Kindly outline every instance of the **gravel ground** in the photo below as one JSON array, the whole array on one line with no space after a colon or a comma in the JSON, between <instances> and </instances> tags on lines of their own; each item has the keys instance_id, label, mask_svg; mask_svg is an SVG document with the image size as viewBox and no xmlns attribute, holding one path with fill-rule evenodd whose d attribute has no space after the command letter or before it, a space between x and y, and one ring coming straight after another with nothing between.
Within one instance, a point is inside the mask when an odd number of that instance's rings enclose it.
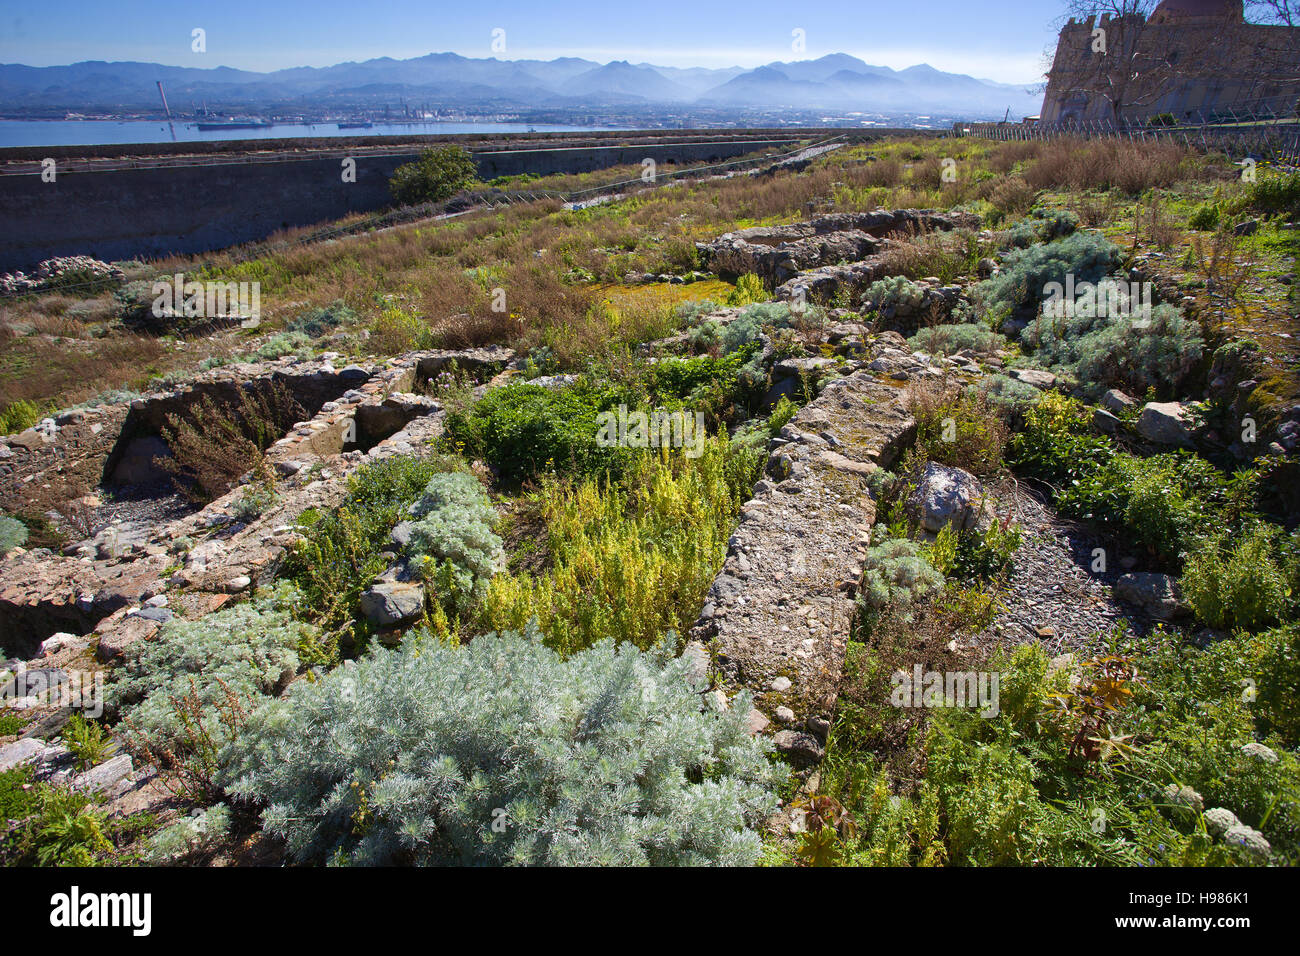
<instances>
[{"instance_id":1,"label":"gravel ground","mask_svg":"<svg viewBox=\"0 0 1300 956\"><path fill-rule=\"evenodd\" d=\"M1009 483L989 489L997 504L997 513L1004 517L1010 507L1022 530L1022 539L1005 592L999 597L1005 606L991 628L974 637L975 643L1014 646L1038 639L1052 655L1073 651L1094 652L1103 647L1103 639L1120 625L1141 634L1150 626L1141 614L1113 597L1111 587L1124 571L1113 543L1097 535L1092 529L1059 516L1040 496L1021 485ZM1106 548L1107 571L1095 574L1091 570L1094 548Z\"/></svg>"},{"instance_id":2,"label":"gravel ground","mask_svg":"<svg viewBox=\"0 0 1300 956\"><path fill-rule=\"evenodd\" d=\"M149 486L134 486L116 490L111 496L104 492L101 505L93 510L96 532L114 523L127 527L145 527L155 525L165 525L197 510L197 506L185 496L176 490L175 486L168 482L164 484Z\"/></svg>"}]
</instances>

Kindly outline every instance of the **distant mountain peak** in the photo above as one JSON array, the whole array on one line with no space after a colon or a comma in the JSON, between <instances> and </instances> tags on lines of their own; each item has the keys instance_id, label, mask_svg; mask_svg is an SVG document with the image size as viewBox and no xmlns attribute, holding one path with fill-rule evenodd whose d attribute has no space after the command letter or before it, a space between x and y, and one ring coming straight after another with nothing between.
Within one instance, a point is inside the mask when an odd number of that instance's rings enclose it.
<instances>
[{"instance_id":1,"label":"distant mountain peak","mask_svg":"<svg viewBox=\"0 0 1300 956\"><path fill-rule=\"evenodd\" d=\"M439 109L499 111L506 110L633 106L652 117L655 107L664 106L664 116L680 119L692 106L766 112L786 108L829 114L940 115L968 118L1001 117L1009 104L1015 113L1036 113L1041 101L1020 87L944 72L925 62L896 71L841 52L790 62L775 61L753 68L666 67L617 59L603 64L574 56L542 61L468 57L449 51L402 59L383 57L322 67L296 67L262 73L225 67L199 69L147 63L91 61L47 68L0 63L0 99L10 115L63 111L129 112L159 109L156 81L162 80L173 102L195 101L223 111L279 113L323 108L361 112L419 103Z\"/></svg>"}]
</instances>

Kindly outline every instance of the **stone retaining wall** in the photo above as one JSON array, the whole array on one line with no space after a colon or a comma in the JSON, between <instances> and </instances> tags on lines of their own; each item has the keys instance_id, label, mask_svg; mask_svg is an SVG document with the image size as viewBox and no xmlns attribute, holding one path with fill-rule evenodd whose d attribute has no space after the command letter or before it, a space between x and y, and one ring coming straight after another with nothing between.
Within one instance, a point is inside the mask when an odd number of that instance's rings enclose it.
<instances>
[{"instance_id":1,"label":"stone retaining wall","mask_svg":"<svg viewBox=\"0 0 1300 956\"><path fill-rule=\"evenodd\" d=\"M154 633L165 614L140 614L146 600L169 594L168 607L197 618L222 606L232 595L270 581L299 537L294 523L305 510L335 508L346 494L346 476L365 463L400 454L417 454L442 433L444 412L439 402L405 391L418 385L420 365L440 367L454 360L461 367L502 370L477 388L479 394L508 380L514 355L502 348L445 352L415 352L360 370L359 385L324 403L311 419L298 423L267 451L277 476L278 501L246 523L238 519L236 505L246 489L238 487L199 510L174 521L120 532L110 529L60 555L40 550L16 553L0 562L0 643L8 652L31 655L43 640L58 631L97 637L99 659L114 660L126 645ZM344 436L355 429L357 416L371 410L381 417L397 414L396 426L364 447L348 448ZM327 361L292 364L273 363L279 374L344 381ZM229 367L208 374L207 384L230 383L269 373L267 366ZM151 397L162 402L175 400L179 390ZM58 454L46 449L47 459L57 462Z\"/></svg>"},{"instance_id":2,"label":"stone retaining wall","mask_svg":"<svg viewBox=\"0 0 1300 956\"><path fill-rule=\"evenodd\" d=\"M691 636L709 647L724 691L749 687L757 698L752 727L775 730L776 744L798 762L819 761L832 716L863 560L876 510L866 479L877 467L889 467L914 436L916 424L903 406L899 389L877 381L865 368L829 384L819 397L804 407L771 443L765 477L756 485L754 497L743 507L739 526L730 540L724 567L715 580Z\"/></svg>"}]
</instances>

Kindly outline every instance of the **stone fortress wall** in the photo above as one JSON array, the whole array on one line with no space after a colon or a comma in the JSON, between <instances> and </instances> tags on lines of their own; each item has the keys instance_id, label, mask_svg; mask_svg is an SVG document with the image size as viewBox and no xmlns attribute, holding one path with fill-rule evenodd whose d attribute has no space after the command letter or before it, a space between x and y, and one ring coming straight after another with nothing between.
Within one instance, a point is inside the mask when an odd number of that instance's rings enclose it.
<instances>
[{"instance_id":1,"label":"stone fortress wall","mask_svg":"<svg viewBox=\"0 0 1300 956\"><path fill-rule=\"evenodd\" d=\"M1102 123L1143 124L1148 118L1168 113L1181 123L1240 114L1271 114L1294 117L1300 97L1300 28L1245 23L1241 0L1163 0L1147 19L1137 15L1070 20L1060 33L1040 120L1043 124ZM1105 53L1098 51L1098 30L1104 34ZM1138 75L1128 80L1126 64Z\"/></svg>"},{"instance_id":2,"label":"stone fortress wall","mask_svg":"<svg viewBox=\"0 0 1300 956\"><path fill-rule=\"evenodd\" d=\"M422 149L443 144L440 138L430 137L403 150L389 147L381 153L350 152L346 143L331 143L319 150L287 146L276 154L260 144L241 161L212 161L183 156L161 161L95 163L86 159L103 152L100 148L44 150L59 163L55 182L43 182L36 149L0 150L0 271L31 268L39 261L57 256L86 254L109 260L199 253L263 239L279 230L310 225L385 208L392 203L387 181L399 165L417 159ZM525 174L580 173L652 159L658 164L723 162L760 150L785 149L796 144L795 133L743 135L721 131L709 136L632 136L620 141L600 138L588 143L527 142L516 148L471 148L481 178ZM351 154L356 158L355 182L343 182L341 160ZM118 156L134 147L115 147ZM138 146L142 152L166 152Z\"/></svg>"}]
</instances>

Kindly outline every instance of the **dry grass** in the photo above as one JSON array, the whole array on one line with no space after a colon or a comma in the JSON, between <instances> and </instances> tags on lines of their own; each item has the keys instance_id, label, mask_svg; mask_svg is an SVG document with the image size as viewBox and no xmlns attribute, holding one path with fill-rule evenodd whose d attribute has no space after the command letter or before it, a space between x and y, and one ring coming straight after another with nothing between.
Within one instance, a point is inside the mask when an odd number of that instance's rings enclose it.
<instances>
[{"instance_id":1,"label":"dry grass","mask_svg":"<svg viewBox=\"0 0 1300 956\"><path fill-rule=\"evenodd\" d=\"M53 506L62 523L72 534L75 540L91 539L101 528L101 522L97 515L97 510L93 503L96 499L91 489L84 484L77 483L64 486Z\"/></svg>"},{"instance_id":2,"label":"dry grass","mask_svg":"<svg viewBox=\"0 0 1300 956\"><path fill-rule=\"evenodd\" d=\"M1011 432L1002 415L983 392L970 392L959 383L931 380L909 383L903 395L903 402L917 422L917 444L908 454L908 461L918 466L930 461L964 469L978 476L987 476L1001 471L1004 451Z\"/></svg>"},{"instance_id":3,"label":"dry grass","mask_svg":"<svg viewBox=\"0 0 1300 956\"><path fill-rule=\"evenodd\" d=\"M1133 196L1152 188L1169 187L1182 180L1208 178L1206 165L1195 160L1190 150L1168 143L1134 143L1113 139L1085 140L1060 139L1041 144L1037 158L1027 165L1023 174L1026 181L1036 189L1067 189L1073 191L1114 188Z\"/></svg>"},{"instance_id":4,"label":"dry grass","mask_svg":"<svg viewBox=\"0 0 1300 956\"><path fill-rule=\"evenodd\" d=\"M1001 144L999 148L989 157L988 165L994 172L1005 175L1011 172L1019 165L1038 157L1042 145L1041 141L1014 141Z\"/></svg>"},{"instance_id":5,"label":"dry grass","mask_svg":"<svg viewBox=\"0 0 1300 956\"><path fill-rule=\"evenodd\" d=\"M169 350L165 344L153 339L132 335L119 335L97 340L71 339L42 334L19 336L0 336L0 407L23 399L45 404L56 398L67 405L88 400L109 388L143 386L149 377L161 371L157 363Z\"/></svg>"},{"instance_id":6,"label":"dry grass","mask_svg":"<svg viewBox=\"0 0 1300 956\"><path fill-rule=\"evenodd\" d=\"M1181 230L1170 219L1158 197L1153 195L1144 215L1140 205L1135 214L1135 233L1145 233L1146 240L1162 252L1168 252L1181 238Z\"/></svg>"},{"instance_id":7,"label":"dry grass","mask_svg":"<svg viewBox=\"0 0 1300 956\"><path fill-rule=\"evenodd\" d=\"M993 208L1008 218L1017 218L1024 215L1033 205L1037 192L1026 180L1018 176L1014 176L1001 180L993 180L988 193L988 199Z\"/></svg>"},{"instance_id":8,"label":"dry grass","mask_svg":"<svg viewBox=\"0 0 1300 956\"><path fill-rule=\"evenodd\" d=\"M868 187L892 187L898 185L902 180L902 165L897 159L878 159L863 167L859 177L861 185Z\"/></svg>"},{"instance_id":9,"label":"dry grass","mask_svg":"<svg viewBox=\"0 0 1300 956\"><path fill-rule=\"evenodd\" d=\"M620 201L570 212L551 199L402 224L325 243L294 244L243 262L240 251L154 263L159 272L184 272L189 278L261 282L263 332L273 332L306 309L341 300L359 315L370 336L329 345L352 353L393 354L418 345L453 347L499 343L528 348L545 345L568 367L581 367L593 356L609 356L672 329L671 311L660 303L603 301L628 272L683 273L695 267L694 243L732 229L797 221L811 209L948 208L961 203L988 204L1003 218L1023 215L1041 189L1131 189L1217 175L1209 162L1173 147L1136 147L1114 142L997 143L920 137L876 142L828 156L802 171L681 183L667 189L634 191ZM95 339L113 306L108 295L80 301L59 294L0 305L0 406L22 398L55 405L85 400L110 387L143 387L151 377L195 365L210 354L230 355L248 347L239 334L223 333L177 345L115 332ZM938 275L947 280L970 270L969 250L920 236L916 249L899 253L898 272L914 277ZM639 174L639 166L528 183L526 187L570 189ZM1104 192L1084 221L1104 226L1115 212L1113 197ZM944 158L957 161L957 182L942 182ZM317 232L298 228L276 237L296 242ZM494 309L496 289L505 290L505 311ZM352 216L340 225L355 225L365 217Z\"/></svg>"},{"instance_id":10,"label":"dry grass","mask_svg":"<svg viewBox=\"0 0 1300 956\"><path fill-rule=\"evenodd\" d=\"M911 232L905 237L905 241L892 244L881 254L881 261L888 275L902 275L912 279L936 277L946 284L975 272L980 258L988 254L988 250L975 234L964 230L948 232Z\"/></svg>"},{"instance_id":11,"label":"dry grass","mask_svg":"<svg viewBox=\"0 0 1300 956\"><path fill-rule=\"evenodd\" d=\"M261 476L271 475L262 452L306 414L283 383L271 382L267 387L243 387L238 403L220 403L205 394L186 416L170 415L162 434L173 454L172 459L162 459L161 463L176 477L178 487L199 502L211 501L231 490L242 476L250 470Z\"/></svg>"},{"instance_id":12,"label":"dry grass","mask_svg":"<svg viewBox=\"0 0 1300 956\"><path fill-rule=\"evenodd\" d=\"M1074 205L1083 225L1094 229L1109 224L1116 219L1120 211L1120 203L1116 196L1109 191L1098 193L1090 193L1078 199Z\"/></svg>"},{"instance_id":13,"label":"dry grass","mask_svg":"<svg viewBox=\"0 0 1300 956\"><path fill-rule=\"evenodd\" d=\"M1255 262L1239 255L1240 240L1225 228L1220 228L1207 240L1199 236L1194 237L1191 242L1189 259L1198 273L1204 278L1211 294L1220 297L1229 311L1240 312L1242 304L1242 292L1250 281L1256 277Z\"/></svg>"}]
</instances>

